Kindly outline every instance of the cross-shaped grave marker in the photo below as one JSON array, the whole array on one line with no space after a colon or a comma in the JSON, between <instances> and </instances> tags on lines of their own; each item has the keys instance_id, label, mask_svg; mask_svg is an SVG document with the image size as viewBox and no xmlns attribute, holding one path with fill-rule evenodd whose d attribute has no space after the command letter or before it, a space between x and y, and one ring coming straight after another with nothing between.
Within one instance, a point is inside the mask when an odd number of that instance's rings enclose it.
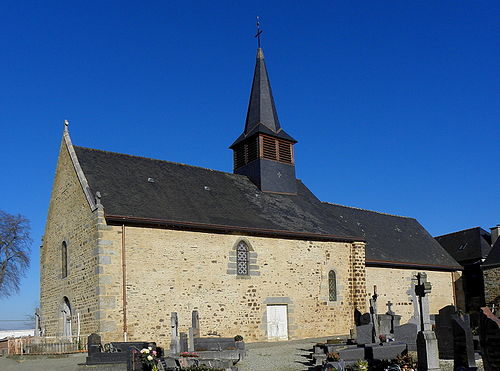
<instances>
[{"instance_id":1,"label":"cross-shaped grave marker","mask_svg":"<svg viewBox=\"0 0 500 371\"><path fill-rule=\"evenodd\" d=\"M395 315L395 314L394 310L393 312L391 308L393 305L393 303L389 300L386 304L388 308L387 312L386 313L386 314L391 315Z\"/></svg>"}]
</instances>

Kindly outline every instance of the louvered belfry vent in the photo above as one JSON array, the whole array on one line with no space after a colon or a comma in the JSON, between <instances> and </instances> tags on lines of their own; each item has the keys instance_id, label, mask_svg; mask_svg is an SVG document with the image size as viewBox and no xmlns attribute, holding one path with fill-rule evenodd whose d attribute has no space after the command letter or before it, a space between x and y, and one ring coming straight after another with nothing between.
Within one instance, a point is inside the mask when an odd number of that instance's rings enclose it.
<instances>
[{"instance_id":1,"label":"louvered belfry vent","mask_svg":"<svg viewBox=\"0 0 500 371\"><path fill-rule=\"evenodd\" d=\"M242 142L234 147L234 168L237 169L250 163L258 158L262 158L288 164L293 164L292 145L289 141L287 141L269 136L260 135L249 139L248 141Z\"/></svg>"},{"instance_id":2,"label":"louvered belfry vent","mask_svg":"<svg viewBox=\"0 0 500 371\"><path fill-rule=\"evenodd\" d=\"M288 142L282 140L278 140L278 149L279 159L278 159L280 162L292 164L293 163L292 148L292 144Z\"/></svg>"},{"instance_id":3,"label":"louvered belfry vent","mask_svg":"<svg viewBox=\"0 0 500 371\"><path fill-rule=\"evenodd\" d=\"M253 137L248 140L237 145L234 149L234 168L236 169L241 167L257 159L259 155L258 137Z\"/></svg>"},{"instance_id":4,"label":"louvered belfry vent","mask_svg":"<svg viewBox=\"0 0 500 371\"><path fill-rule=\"evenodd\" d=\"M267 159L273 160L277 160L277 148L276 144L277 142L275 138L264 136L263 138L262 136L263 157Z\"/></svg>"}]
</instances>

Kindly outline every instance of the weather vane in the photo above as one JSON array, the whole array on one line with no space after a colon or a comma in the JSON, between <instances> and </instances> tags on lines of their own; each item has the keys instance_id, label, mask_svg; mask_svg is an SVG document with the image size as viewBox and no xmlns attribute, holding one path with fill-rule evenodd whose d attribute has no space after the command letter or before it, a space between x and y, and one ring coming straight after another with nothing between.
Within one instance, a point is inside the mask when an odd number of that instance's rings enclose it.
<instances>
[{"instance_id":1,"label":"weather vane","mask_svg":"<svg viewBox=\"0 0 500 371\"><path fill-rule=\"evenodd\" d=\"M260 35L261 35L263 31L260 28L260 19L258 15L256 18L256 24L257 32L255 36L257 38L258 42L258 48L262 47L261 46L261 42Z\"/></svg>"}]
</instances>

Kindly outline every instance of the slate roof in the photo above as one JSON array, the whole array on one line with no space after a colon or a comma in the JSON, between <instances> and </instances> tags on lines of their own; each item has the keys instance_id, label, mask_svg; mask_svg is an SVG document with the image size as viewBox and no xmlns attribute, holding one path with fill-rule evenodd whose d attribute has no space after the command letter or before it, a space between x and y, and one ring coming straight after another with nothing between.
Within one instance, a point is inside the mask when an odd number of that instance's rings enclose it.
<instances>
[{"instance_id":1,"label":"slate roof","mask_svg":"<svg viewBox=\"0 0 500 371\"><path fill-rule=\"evenodd\" d=\"M492 248L486 259L482 265L483 269L489 269L493 268L500 267L500 238L498 238Z\"/></svg>"},{"instance_id":2,"label":"slate roof","mask_svg":"<svg viewBox=\"0 0 500 371\"><path fill-rule=\"evenodd\" d=\"M301 181L297 181L298 195L285 195L262 192L245 176L164 161L74 146L77 157L93 193L99 191L107 220L113 222L141 223L167 225L171 227L187 228L266 235L277 235L289 238L323 239L342 241L367 241L366 255L367 263L388 264L398 264L408 266L432 266L448 269L460 269L457 264L425 230L415 219L390 215L332 204L324 203L317 199Z\"/></svg>"},{"instance_id":3,"label":"slate roof","mask_svg":"<svg viewBox=\"0 0 500 371\"><path fill-rule=\"evenodd\" d=\"M477 262L487 257L491 249L491 240L490 233L479 227L467 229L440 236L435 237L436 241L438 241L445 250L461 264L468 264Z\"/></svg>"},{"instance_id":4,"label":"slate roof","mask_svg":"<svg viewBox=\"0 0 500 371\"><path fill-rule=\"evenodd\" d=\"M336 220L353 234L361 236L366 240L366 255L367 265L389 265L394 262L413 264L417 263L423 266L428 265L460 267L458 263L444 250L416 219L339 205L323 203L330 213L329 220Z\"/></svg>"}]
</instances>

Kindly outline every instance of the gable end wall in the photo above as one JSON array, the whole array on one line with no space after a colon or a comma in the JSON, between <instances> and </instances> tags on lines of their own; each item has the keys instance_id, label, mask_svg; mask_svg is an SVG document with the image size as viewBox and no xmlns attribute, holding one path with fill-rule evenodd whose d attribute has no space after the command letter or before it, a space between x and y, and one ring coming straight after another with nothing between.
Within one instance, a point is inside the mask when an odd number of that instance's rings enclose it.
<instances>
[{"instance_id":1,"label":"gable end wall","mask_svg":"<svg viewBox=\"0 0 500 371\"><path fill-rule=\"evenodd\" d=\"M46 224L40 259L41 277L41 290L40 297L42 329L47 336L58 336L62 334L63 326L61 312L63 298L68 297L72 312L72 334L77 335L77 313L79 313L81 334L85 335L97 331L99 327L96 316L98 305L96 292L97 282L97 249L97 211L92 211L88 198L83 189L70 154L71 146L69 136L66 131L61 144ZM68 274L67 278L62 278L62 256L61 249L63 241L67 243L68 257Z\"/></svg>"}]
</instances>

